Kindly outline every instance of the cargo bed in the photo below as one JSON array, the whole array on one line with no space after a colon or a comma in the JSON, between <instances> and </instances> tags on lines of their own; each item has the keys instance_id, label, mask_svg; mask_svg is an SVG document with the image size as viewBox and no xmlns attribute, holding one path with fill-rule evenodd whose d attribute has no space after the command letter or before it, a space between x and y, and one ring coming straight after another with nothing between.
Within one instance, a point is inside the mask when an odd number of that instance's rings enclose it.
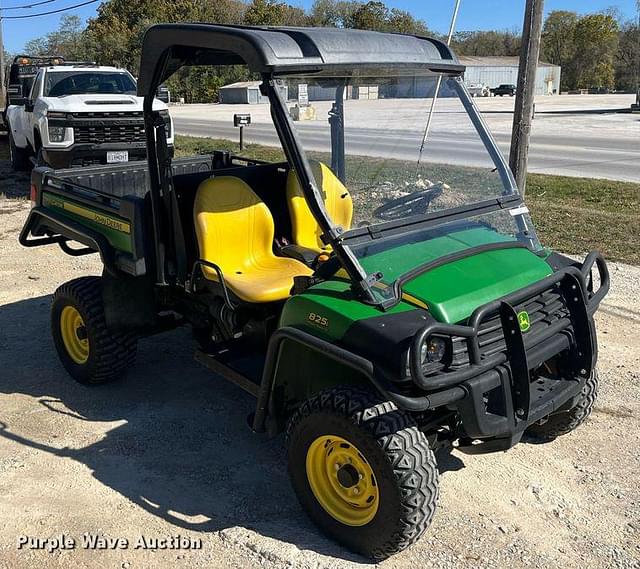
<instances>
[{"instance_id":1,"label":"cargo bed","mask_svg":"<svg viewBox=\"0 0 640 569\"><path fill-rule=\"evenodd\" d=\"M99 252L107 272L114 274L121 271L132 276L141 276L147 274L154 250L148 166L146 162L54 170L47 167L36 168L32 174L32 196L33 206L20 236L20 244L30 247L57 243L65 253L76 256ZM182 208L176 215L186 218L192 215L193 196L200 182L214 174L231 173L267 188L278 186L283 188L286 174L286 164L269 164L232 155L224 151L211 154L176 159L172 161L173 183ZM191 235L185 235L191 258L196 248ZM74 241L81 244L80 249L69 244Z\"/></svg>"}]
</instances>

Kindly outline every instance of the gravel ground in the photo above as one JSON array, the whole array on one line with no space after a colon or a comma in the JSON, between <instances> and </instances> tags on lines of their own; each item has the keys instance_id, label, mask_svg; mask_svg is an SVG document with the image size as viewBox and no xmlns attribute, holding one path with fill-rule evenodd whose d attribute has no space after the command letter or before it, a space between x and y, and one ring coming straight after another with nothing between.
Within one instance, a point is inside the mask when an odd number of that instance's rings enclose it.
<instances>
[{"instance_id":1,"label":"gravel ground","mask_svg":"<svg viewBox=\"0 0 640 569\"><path fill-rule=\"evenodd\" d=\"M288 482L281 438L269 441L251 433L245 423L253 403L248 395L198 366L192 359L193 346L185 329L141 340L137 362L122 383L86 389L70 380L56 358L49 331L50 294L63 282L82 275L99 274L100 265L95 257L71 258L55 248L22 249L16 239L30 205L22 199L0 199L0 567L172 567L354 568L372 566L321 536L300 509ZM640 568L640 459L638 455L640 406L639 267L611 264L613 288L597 316L600 341L601 392L594 414L582 428L547 445L521 444L506 453L469 457L456 452L439 458L442 498L431 529L415 546L380 565L384 568L570 567ZM176 535L201 541L201 549L134 550L137 537L166 538ZM79 542L75 549L49 551L17 548L19 536L47 539L63 534ZM84 550L81 541L84 533L130 540L128 549ZM9 187L0 169L0 194Z\"/></svg>"}]
</instances>

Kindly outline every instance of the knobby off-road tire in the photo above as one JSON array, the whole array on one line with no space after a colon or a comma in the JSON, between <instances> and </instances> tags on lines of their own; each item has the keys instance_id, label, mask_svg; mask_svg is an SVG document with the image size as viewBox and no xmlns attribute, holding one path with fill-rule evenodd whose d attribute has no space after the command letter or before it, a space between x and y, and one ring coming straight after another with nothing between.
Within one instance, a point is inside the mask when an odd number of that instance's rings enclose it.
<instances>
[{"instance_id":1,"label":"knobby off-road tire","mask_svg":"<svg viewBox=\"0 0 640 569\"><path fill-rule=\"evenodd\" d=\"M137 341L135 334L113 332L106 327L102 297L102 282L100 277L82 277L63 284L55 292L51 309L51 325L53 338L58 355L64 367L73 378L80 383L93 385L106 383L118 379L135 360Z\"/></svg>"},{"instance_id":2,"label":"knobby off-road tire","mask_svg":"<svg viewBox=\"0 0 640 569\"><path fill-rule=\"evenodd\" d=\"M438 498L438 472L435 458L426 438L409 415L401 411L391 402L383 402L372 392L345 386L324 391L303 403L291 418L287 430L289 474L298 499L313 521L326 533L352 550L377 560L382 560L408 547L420 538L429 525L434 514ZM361 508L340 499L344 493L362 487L355 499L359 499ZM324 494L317 489L324 476L326 482ZM358 486L349 487L355 480ZM335 479L330 477L335 470ZM360 474L356 475L354 465ZM312 489L313 480L316 490Z\"/></svg>"},{"instance_id":3,"label":"knobby off-road tire","mask_svg":"<svg viewBox=\"0 0 640 569\"><path fill-rule=\"evenodd\" d=\"M24 171L28 169L30 164L29 161L29 154L27 149L22 149L17 147L9 126L9 132L8 136L9 138L10 156L12 167L14 171Z\"/></svg>"},{"instance_id":4,"label":"knobby off-road tire","mask_svg":"<svg viewBox=\"0 0 640 569\"><path fill-rule=\"evenodd\" d=\"M577 402L572 408L560 411L549 416L547 420L542 424L534 424L527 429L527 433L543 441L551 441L574 430L584 422L592 412L598 392L598 375L597 370L594 370L583 386Z\"/></svg>"}]
</instances>

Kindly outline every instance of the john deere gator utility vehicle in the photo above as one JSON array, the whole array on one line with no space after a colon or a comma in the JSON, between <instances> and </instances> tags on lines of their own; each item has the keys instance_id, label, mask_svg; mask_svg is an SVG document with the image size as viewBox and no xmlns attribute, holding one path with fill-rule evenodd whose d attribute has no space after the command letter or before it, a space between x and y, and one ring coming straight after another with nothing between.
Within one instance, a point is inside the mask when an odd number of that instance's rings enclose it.
<instances>
[{"instance_id":1,"label":"john deere gator utility vehicle","mask_svg":"<svg viewBox=\"0 0 640 569\"><path fill-rule=\"evenodd\" d=\"M198 343L197 360L258 398L249 423L256 432L286 433L290 480L303 507L318 526L351 549L381 560L417 541L431 521L438 497L437 449L452 446L467 454L505 451L526 433L546 441L574 430L590 413L597 393L597 348L593 314L610 286L606 265L594 252L582 264L543 247L509 169L464 87L462 66L446 44L429 38L342 29L262 28L200 24L153 25L144 38L138 88L144 102L149 171L119 165L62 171L39 168L33 173L33 207L20 238L25 247L55 243L71 255L99 252L104 265L103 276L71 280L56 291L52 308L52 333L60 359L74 379L92 385L117 379L133 361L138 337L189 324ZM166 120L151 107L158 86L183 65L245 66L260 81L261 94L269 103L256 105L248 132L268 146L252 147L252 158L219 150L207 156L172 159L166 144ZM229 123L211 123L213 138L228 130L234 109L231 104L210 112L229 112ZM314 107L295 116L316 119L292 121L294 105Z\"/></svg>"}]
</instances>

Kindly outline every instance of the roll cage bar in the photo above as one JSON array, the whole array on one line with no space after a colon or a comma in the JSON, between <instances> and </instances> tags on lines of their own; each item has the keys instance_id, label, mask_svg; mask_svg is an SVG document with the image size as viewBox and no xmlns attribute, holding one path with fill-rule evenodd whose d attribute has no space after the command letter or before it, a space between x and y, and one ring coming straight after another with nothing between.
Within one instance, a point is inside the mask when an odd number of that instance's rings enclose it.
<instances>
[{"instance_id":1,"label":"roll cage bar","mask_svg":"<svg viewBox=\"0 0 640 569\"><path fill-rule=\"evenodd\" d=\"M323 241L332 248L341 265L350 276L354 290L364 302L385 308L385 303L376 299L371 287L381 276L377 274L367 275L350 248L345 246L343 228L335 226L326 211L323 200L276 83L279 76L302 74L358 76L392 68L400 73L442 73L459 78L465 69L447 45L435 39L371 31L319 28L224 26L195 24L162 24L150 27L144 37L137 95L144 97L143 111L146 131L155 252L156 284L165 286L175 282L184 283L187 277L185 241L172 180L171 159L167 150L164 119L152 107L158 86L181 67L188 65L223 65L246 64L250 71L260 73L263 80L261 91L269 99L272 118L288 162L296 172L309 208L321 228ZM497 166L508 194L517 194L513 176L460 80L456 82L463 103ZM330 118L332 137L332 167L339 178L344 178L344 140L341 96L337 96Z\"/></svg>"}]
</instances>

